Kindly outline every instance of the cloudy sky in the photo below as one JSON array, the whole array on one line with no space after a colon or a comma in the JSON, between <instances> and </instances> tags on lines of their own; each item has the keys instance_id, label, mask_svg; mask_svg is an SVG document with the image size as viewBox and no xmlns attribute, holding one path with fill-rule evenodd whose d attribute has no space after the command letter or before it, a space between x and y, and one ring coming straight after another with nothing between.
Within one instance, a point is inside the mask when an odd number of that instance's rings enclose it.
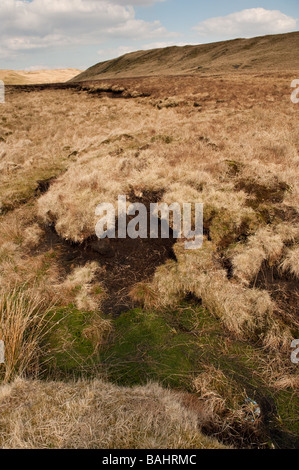
<instances>
[{"instance_id":1,"label":"cloudy sky","mask_svg":"<svg viewBox=\"0 0 299 470\"><path fill-rule=\"evenodd\" d=\"M96 63L131 51L173 45L197 44L229 39L295 31L299 29L299 0L225 0L54 0L0 0L0 68L32 70L42 68L77 68L84 69Z\"/></svg>"}]
</instances>

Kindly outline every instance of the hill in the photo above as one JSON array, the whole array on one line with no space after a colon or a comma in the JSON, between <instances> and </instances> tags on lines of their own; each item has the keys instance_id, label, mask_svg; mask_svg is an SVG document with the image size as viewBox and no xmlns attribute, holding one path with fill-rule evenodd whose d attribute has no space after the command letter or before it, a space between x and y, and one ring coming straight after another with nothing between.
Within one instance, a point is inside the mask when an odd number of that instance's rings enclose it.
<instances>
[{"instance_id":1,"label":"hill","mask_svg":"<svg viewBox=\"0 0 299 470\"><path fill-rule=\"evenodd\" d=\"M294 70L299 64L299 32L286 34L265 36L248 39L239 39L208 44L178 47L176 46L146 51L139 51L127 54L115 59L99 63L72 79L74 81L96 80L106 78L115 78L163 75L198 74L230 72L234 70L249 71Z\"/></svg>"},{"instance_id":2,"label":"hill","mask_svg":"<svg viewBox=\"0 0 299 470\"><path fill-rule=\"evenodd\" d=\"M21 71L9 70L3 69L5 70L0 70L0 80L3 80L6 85L16 85L39 84L50 83L65 82L69 80L78 74L81 71L77 69L59 69L47 70L25 71Z\"/></svg>"}]
</instances>

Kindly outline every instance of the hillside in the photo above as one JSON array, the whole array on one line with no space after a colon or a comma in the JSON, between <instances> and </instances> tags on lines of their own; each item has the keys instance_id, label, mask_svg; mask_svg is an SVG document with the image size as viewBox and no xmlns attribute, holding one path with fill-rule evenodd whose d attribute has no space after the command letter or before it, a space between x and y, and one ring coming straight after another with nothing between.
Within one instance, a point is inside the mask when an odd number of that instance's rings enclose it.
<instances>
[{"instance_id":1,"label":"hillside","mask_svg":"<svg viewBox=\"0 0 299 470\"><path fill-rule=\"evenodd\" d=\"M3 80L6 85L19 85L53 83L61 82L65 82L69 80L78 74L81 71L77 69L59 69L47 70L25 71L19 71L2 69L0 72L0 80Z\"/></svg>"},{"instance_id":2,"label":"hillside","mask_svg":"<svg viewBox=\"0 0 299 470\"><path fill-rule=\"evenodd\" d=\"M247 39L239 39L195 46L171 47L146 51L139 51L127 54L115 59L99 63L72 79L72 81L81 81L108 78L135 77L161 75L200 74L230 72L234 70L249 71L294 70L299 64L299 32L289 33L290 34L273 35Z\"/></svg>"}]
</instances>

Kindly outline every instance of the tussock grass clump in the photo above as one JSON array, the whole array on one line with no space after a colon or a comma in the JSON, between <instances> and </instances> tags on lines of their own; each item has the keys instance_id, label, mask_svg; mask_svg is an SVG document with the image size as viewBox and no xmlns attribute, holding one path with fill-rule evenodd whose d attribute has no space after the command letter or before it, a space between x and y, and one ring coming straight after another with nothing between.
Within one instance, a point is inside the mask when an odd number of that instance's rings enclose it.
<instances>
[{"instance_id":1,"label":"tussock grass clump","mask_svg":"<svg viewBox=\"0 0 299 470\"><path fill-rule=\"evenodd\" d=\"M39 245L44 235L44 232L40 226L36 223L34 223L26 228L23 233L23 243L26 247L30 249L34 248Z\"/></svg>"},{"instance_id":2,"label":"tussock grass clump","mask_svg":"<svg viewBox=\"0 0 299 470\"><path fill-rule=\"evenodd\" d=\"M250 338L251 341L256 341L268 348L279 348L288 349L292 338L289 329L274 316L274 303L267 291L248 288L232 280L228 280L226 271L222 269L218 261L214 244L206 241L202 249L196 253L187 253L184 249L182 244L178 242L175 247L175 251L178 263L170 262L157 269L151 288L156 292L156 301L162 306L171 305L176 306L189 292L202 301L203 305L222 322L229 332L241 339ZM148 300L146 295L142 298L145 304Z\"/></svg>"},{"instance_id":3,"label":"tussock grass clump","mask_svg":"<svg viewBox=\"0 0 299 470\"><path fill-rule=\"evenodd\" d=\"M94 311L100 308L100 306L105 297L105 290L102 285L95 282L96 274L101 270L97 262L88 262L83 266L74 268L72 272L67 277L64 282L56 286L56 290L61 302L66 303L74 302L77 308L84 311Z\"/></svg>"},{"instance_id":4,"label":"tussock grass clump","mask_svg":"<svg viewBox=\"0 0 299 470\"><path fill-rule=\"evenodd\" d=\"M130 290L129 294L131 299L135 302L142 305L142 306L153 307L157 306L157 298L156 294L154 290L148 283L144 282L141 282L137 284Z\"/></svg>"},{"instance_id":5,"label":"tussock grass clump","mask_svg":"<svg viewBox=\"0 0 299 470\"><path fill-rule=\"evenodd\" d=\"M219 369L213 366L206 366L205 371L195 378L193 382L193 386L199 400L197 406L201 412L201 427L207 432L212 433L223 441L228 442L234 441L239 446L244 448L250 444L252 448L254 441L258 447L257 443L262 441L263 433L261 426L261 410L257 404L247 396L246 391L240 388Z\"/></svg>"},{"instance_id":6,"label":"tussock grass clump","mask_svg":"<svg viewBox=\"0 0 299 470\"><path fill-rule=\"evenodd\" d=\"M288 272L295 276L298 280L299 278L299 247L295 247L288 250L284 259L281 264L281 268L283 272Z\"/></svg>"},{"instance_id":7,"label":"tussock grass clump","mask_svg":"<svg viewBox=\"0 0 299 470\"><path fill-rule=\"evenodd\" d=\"M5 364L0 365L0 380L5 383L10 381L17 376L38 376L41 366L40 361L42 350L43 340L47 332L49 310L39 296L32 291L28 291L19 289L15 289L9 292L0 292L0 339L4 341L5 347Z\"/></svg>"},{"instance_id":8,"label":"tussock grass clump","mask_svg":"<svg viewBox=\"0 0 299 470\"><path fill-rule=\"evenodd\" d=\"M288 349L292 337L288 328L276 320L274 314L274 304L267 291L263 291L256 289L247 289L226 279L222 276L213 280L205 279L202 286L195 290L197 296L201 295L204 303L209 310L220 319L226 328L233 334L242 339L249 338L253 341L259 342L267 348L279 348Z\"/></svg>"},{"instance_id":9,"label":"tussock grass clump","mask_svg":"<svg viewBox=\"0 0 299 470\"><path fill-rule=\"evenodd\" d=\"M101 380L81 381L71 383L16 380L12 385L0 387L0 405L1 409L0 424L1 429L0 440L1 448L41 448L130 449L186 449L225 448L214 439L205 436L199 431L197 414L183 406L180 395L164 389L160 385L152 384L130 388L124 388L106 383ZM29 404L24 407L24 402Z\"/></svg>"},{"instance_id":10,"label":"tussock grass clump","mask_svg":"<svg viewBox=\"0 0 299 470\"><path fill-rule=\"evenodd\" d=\"M299 392L299 375L295 375L285 374L285 375L276 379L273 385L276 389L280 390L293 389L298 392Z\"/></svg>"},{"instance_id":11,"label":"tussock grass clump","mask_svg":"<svg viewBox=\"0 0 299 470\"><path fill-rule=\"evenodd\" d=\"M263 262L268 261L269 265L272 266L277 263L282 258L284 249L286 244L292 242L298 236L296 227L289 226L287 230L284 224L280 224L276 226L260 228L256 233L249 238L245 246L240 244L234 249L234 253L232 257L232 262L234 270L234 274L238 280L248 285L257 275L261 269ZM296 271L296 261L297 257L296 250L290 249L281 268L285 271L294 268L294 275Z\"/></svg>"}]
</instances>

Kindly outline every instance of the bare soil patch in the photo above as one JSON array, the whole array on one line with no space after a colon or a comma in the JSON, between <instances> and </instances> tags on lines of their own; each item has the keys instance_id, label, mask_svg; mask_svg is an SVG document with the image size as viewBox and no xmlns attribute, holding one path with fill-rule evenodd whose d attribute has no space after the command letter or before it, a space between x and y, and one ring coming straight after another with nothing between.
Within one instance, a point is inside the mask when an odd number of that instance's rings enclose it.
<instances>
[{"instance_id":1,"label":"bare soil patch","mask_svg":"<svg viewBox=\"0 0 299 470\"><path fill-rule=\"evenodd\" d=\"M108 294L102 305L103 313L112 314L119 314L136 306L128 294L132 287L139 282L150 280L159 265L163 265L169 259L176 259L173 248L176 241L170 228L170 239L150 239L149 216L148 218L148 238L142 239L118 238L117 232L115 239L99 240L96 236L90 237L82 243L74 243L64 240L57 234L53 225L45 228L45 237L42 243L38 248L38 252L52 250L57 252L58 262L62 271L65 275L75 268L80 267L91 261L96 261L102 269L97 280L102 281ZM161 196L160 192L154 193L146 190L140 198L131 193L130 198L131 202L141 202L149 208L150 203L158 202ZM51 182L47 181L39 185L41 190L45 190L44 185ZM127 217L127 223L132 218Z\"/></svg>"}]
</instances>

